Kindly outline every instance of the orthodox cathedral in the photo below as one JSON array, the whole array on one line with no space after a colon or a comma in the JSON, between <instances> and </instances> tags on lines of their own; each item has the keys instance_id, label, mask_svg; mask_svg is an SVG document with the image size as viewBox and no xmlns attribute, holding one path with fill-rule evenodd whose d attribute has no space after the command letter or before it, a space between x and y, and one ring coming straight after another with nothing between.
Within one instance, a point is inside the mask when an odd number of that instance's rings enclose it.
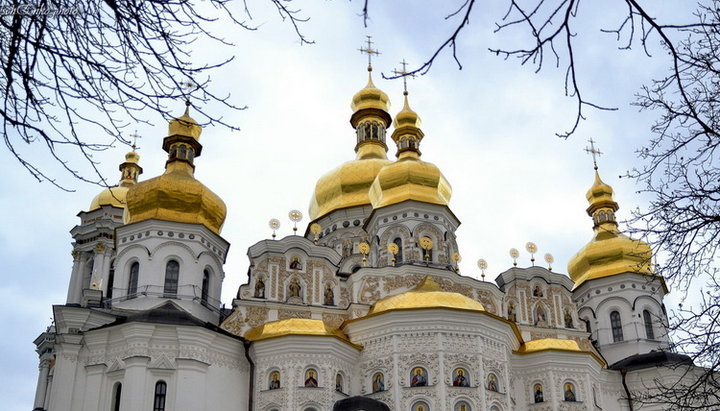
<instances>
[{"instance_id":1,"label":"orthodox cathedral","mask_svg":"<svg viewBox=\"0 0 720 411\"><path fill-rule=\"evenodd\" d=\"M163 175L140 181L139 155L133 151L125 156L118 185L104 190L94 198L72 231L73 261L66 303L53 306L54 323L34 341L40 359L34 411L194 411L203 410L266 411L392 410L415 411L604 410L665 409L633 403L659 380L673 381L692 361L670 350L663 297L668 291L664 280L652 272L650 246L620 233L615 215L619 207L611 188L596 172L586 195L593 237L569 262L566 275L538 266L508 268L490 283L459 274L456 231L461 222L450 207L452 187L436 165L423 160L420 146L425 137L418 114L412 110L406 91L402 110L391 116L388 96L373 84L370 67L367 85L352 97L350 123L355 132L354 157L318 179L309 206L310 221L303 235L261 240L248 248L248 282L240 287L230 309L223 309L220 299L229 242L220 234L227 210L222 199L194 177L196 161L202 152L200 125L190 117L190 110L172 120L161 147L169 154Z\"/></svg>"}]
</instances>

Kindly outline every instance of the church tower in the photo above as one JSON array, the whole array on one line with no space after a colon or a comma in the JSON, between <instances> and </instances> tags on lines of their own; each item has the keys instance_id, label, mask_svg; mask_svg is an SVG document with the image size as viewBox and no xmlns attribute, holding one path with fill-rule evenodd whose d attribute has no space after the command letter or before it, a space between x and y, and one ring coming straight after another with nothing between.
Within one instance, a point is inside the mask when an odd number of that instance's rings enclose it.
<instances>
[{"instance_id":1,"label":"church tower","mask_svg":"<svg viewBox=\"0 0 720 411\"><path fill-rule=\"evenodd\" d=\"M114 238L116 228L122 225L128 190L137 183L138 176L142 173L142 169L139 165L139 155L133 150L125 155L125 161L119 167L121 174L121 179L117 185L104 189L92 200L88 211L81 211L78 215L82 222L71 230L74 241L72 254L73 258L73 267L68 289L67 304L99 304L102 297L111 299L114 280L113 258L115 245Z\"/></svg>"},{"instance_id":2,"label":"church tower","mask_svg":"<svg viewBox=\"0 0 720 411\"><path fill-rule=\"evenodd\" d=\"M72 230L75 261L70 281L67 304L53 306L54 323L34 341L40 361L34 411L112 410L121 411L152 409L157 411L219 409L248 410L248 362L243 339L221 330L218 325L225 313L220 304L224 260L230 244L219 235L227 212L223 200L194 178L194 159L200 155L202 147L198 141L202 130L198 123L189 116L189 106L183 115L172 120L162 146L168 153L165 172L160 176L137 183L137 177L142 171L137 153L130 152L120 167L122 178L118 186L108 188L95 197L88 212L80 212L81 224Z\"/></svg>"},{"instance_id":3,"label":"church tower","mask_svg":"<svg viewBox=\"0 0 720 411\"><path fill-rule=\"evenodd\" d=\"M404 91L404 107L395 117L392 137L397 147L397 160L381 169L370 188L369 196L373 207L373 211L366 225L369 237L372 241L371 265L380 267L407 262L415 262L445 266L450 265L452 255L458 251L455 239L455 231L460 223L447 206L453 190L436 165L421 160L420 143L425 135L420 128L421 122L420 117L410 108L407 89Z\"/></svg>"},{"instance_id":4,"label":"church tower","mask_svg":"<svg viewBox=\"0 0 720 411\"><path fill-rule=\"evenodd\" d=\"M627 237L619 230L615 215L620 205L614 200L612 187L602 181L596 167L594 182L586 195L589 205L586 211L593 221L593 239L571 259L568 265L568 272L574 283L573 298L579 309L578 316L585 324L591 338L610 366L623 359L656 351L668 351L667 318L662 299L669 291L662 277L654 274L652 264L652 250L647 243Z\"/></svg>"},{"instance_id":5,"label":"church tower","mask_svg":"<svg viewBox=\"0 0 720 411\"><path fill-rule=\"evenodd\" d=\"M115 279L112 305L118 308L138 310L153 307L163 300L170 300L198 318L217 324L220 316L220 295L224 276L223 265L230 244L219 235L226 216L226 207L223 200L194 177L195 158L200 156L202 148L199 140L202 130L198 123L189 116L189 105L184 114L170 122L168 135L163 142L163 149L169 154L163 175L136 184L127 193L126 223L117 229L117 257L115 261Z\"/></svg>"},{"instance_id":6,"label":"church tower","mask_svg":"<svg viewBox=\"0 0 720 411\"><path fill-rule=\"evenodd\" d=\"M363 264L363 257L360 251L360 244L368 241L368 235L363 227L372 210L371 202L368 192L379 171L391 162L387 157L386 130L391 126L390 103L387 94L375 86L372 79L372 66L369 61L367 85L353 96L351 106L353 113L349 121L356 133L355 160L346 162L318 179L310 204L309 212L311 221L320 225L323 229L319 239L319 244L332 248L343 257L339 272L350 273L360 268ZM377 53L369 45L362 50L370 56ZM312 241L314 235L308 231L305 236Z\"/></svg>"}]
</instances>

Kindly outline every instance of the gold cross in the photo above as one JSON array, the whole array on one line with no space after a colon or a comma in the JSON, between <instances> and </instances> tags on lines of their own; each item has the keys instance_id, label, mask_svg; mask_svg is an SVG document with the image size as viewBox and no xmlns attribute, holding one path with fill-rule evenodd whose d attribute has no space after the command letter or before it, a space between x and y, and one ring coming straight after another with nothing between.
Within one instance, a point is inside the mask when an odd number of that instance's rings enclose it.
<instances>
[{"instance_id":1,"label":"gold cross","mask_svg":"<svg viewBox=\"0 0 720 411\"><path fill-rule=\"evenodd\" d=\"M362 48L358 49L361 53L366 53L368 56L368 65L370 69L372 66L371 61L373 53L375 55L377 55L382 54L377 50L372 48L373 41L372 43L371 39L371 36L368 35L366 40L367 44L366 48L360 47Z\"/></svg>"},{"instance_id":2,"label":"gold cross","mask_svg":"<svg viewBox=\"0 0 720 411\"><path fill-rule=\"evenodd\" d=\"M590 147L586 147L584 150L588 153L592 155L593 159L594 169L596 170L598 169L597 162L597 156L599 156L603 154L599 149L595 148L594 142L595 144L595 142L592 138L588 140L590 144Z\"/></svg>"},{"instance_id":3,"label":"gold cross","mask_svg":"<svg viewBox=\"0 0 720 411\"><path fill-rule=\"evenodd\" d=\"M133 141L131 146L134 152L137 148L140 148L135 144L137 143L137 139L142 137L137 133L137 130L135 130L133 134L129 135L129 137L133 138Z\"/></svg>"},{"instance_id":4,"label":"gold cross","mask_svg":"<svg viewBox=\"0 0 720 411\"><path fill-rule=\"evenodd\" d=\"M400 63L403 66L402 71L400 71L393 69L392 73L398 76L402 76L403 78L404 90L404 94L407 95L407 77L409 76L415 79L416 75L415 73L409 73L406 71L408 63L403 59Z\"/></svg>"}]
</instances>

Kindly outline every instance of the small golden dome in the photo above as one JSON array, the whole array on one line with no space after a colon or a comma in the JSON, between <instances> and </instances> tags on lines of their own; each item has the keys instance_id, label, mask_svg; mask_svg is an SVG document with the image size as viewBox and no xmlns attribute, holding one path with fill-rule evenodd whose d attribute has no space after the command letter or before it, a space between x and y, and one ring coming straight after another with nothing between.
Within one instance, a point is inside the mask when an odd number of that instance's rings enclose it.
<instances>
[{"instance_id":1,"label":"small golden dome","mask_svg":"<svg viewBox=\"0 0 720 411\"><path fill-rule=\"evenodd\" d=\"M371 186L369 196L372 206L376 209L409 200L442 205L448 205L452 194L452 187L436 165L411 157L401 158L401 159L382 168Z\"/></svg>"},{"instance_id":2,"label":"small golden dome","mask_svg":"<svg viewBox=\"0 0 720 411\"><path fill-rule=\"evenodd\" d=\"M440 287L430 276L426 276L419 285L412 289L403 293L386 297L377 301L371 308L368 315L377 314L390 311L424 309L441 308L445 308L457 310L481 312L485 310L481 303L458 293L443 291Z\"/></svg>"},{"instance_id":3,"label":"small golden dome","mask_svg":"<svg viewBox=\"0 0 720 411\"><path fill-rule=\"evenodd\" d=\"M452 194L452 189L448 181L434 164L422 161L419 145L424 136L423 132L419 127L421 123L419 116L409 106L407 92L405 92L404 106L394 120L395 129L392 136L398 147L398 160L382 168L370 188L369 197L372 205L375 209L410 200L441 205L448 205Z\"/></svg>"},{"instance_id":4,"label":"small golden dome","mask_svg":"<svg viewBox=\"0 0 720 411\"><path fill-rule=\"evenodd\" d=\"M642 241L629 238L619 231L614 212L620 208L613 198L613 191L612 187L603 182L596 170L594 184L586 194L589 204L587 212L593 219L595 233L592 240L573 257L568 264L568 272L576 288L586 281L624 273L636 273L646 275L653 275L651 262L652 251L649 245Z\"/></svg>"},{"instance_id":5,"label":"small golden dome","mask_svg":"<svg viewBox=\"0 0 720 411\"><path fill-rule=\"evenodd\" d=\"M126 198L128 187L118 186L113 186L104 189L97 195L93 198L88 211L92 211L100 208L101 206L108 205L119 208L124 208L126 203Z\"/></svg>"},{"instance_id":6,"label":"small golden dome","mask_svg":"<svg viewBox=\"0 0 720 411\"><path fill-rule=\"evenodd\" d=\"M126 198L129 187L136 184L138 175L143 171L139 164L140 155L134 151L130 151L125 156L125 162L120 165L119 169L121 172L121 179L118 185L106 188L93 198L89 208L89 212L98 209L104 205L108 205L119 208L124 208L126 204Z\"/></svg>"},{"instance_id":7,"label":"small golden dome","mask_svg":"<svg viewBox=\"0 0 720 411\"><path fill-rule=\"evenodd\" d=\"M316 319L309 319L292 318L277 321L269 322L249 330L245 333L244 338L252 342L287 336L309 336L332 337L340 340L356 348L360 349L361 347L350 342L349 338L340 330L330 326L322 320Z\"/></svg>"},{"instance_id":8,"label":"small golden dome","mask_svg":"<svg viewBox=\"0 0 720 411\"><path fill-rule=\"evenodd\" d=\"M404 127L421 128L421 120L417 113L410 108L408 100L408 93L404 91L404 103L403 108L395 117L393 124L394 128L398 129Z\"/></svg>"},{"instance_id":9,"label":"small golden dome","mask_svg":"<svg viewBox=\"0 0 720 411\"><path fill-rule=\"evenodd\" d=\"M384 92L376 87L373 82L371 76L372 68L368 66L368 82L366 86L355 94L352 99L351 108L355 113L365 109L372 109L381 110L388 113L390 109L390 103L388 95Z\"/></svg>"},{"instance_id":10,"label":"small golden dome","mask_svg":"<svg viewBox=\"0 0 720 411\"><path fill-rule=\"evenodd\" d=\"M170 121L168 129L168 136L180 135L184 136L188 136L198 141L202 132L202 128L189 114L189 103L186 104L186 109L183 115Z\"/></svg>"}]
</instances>

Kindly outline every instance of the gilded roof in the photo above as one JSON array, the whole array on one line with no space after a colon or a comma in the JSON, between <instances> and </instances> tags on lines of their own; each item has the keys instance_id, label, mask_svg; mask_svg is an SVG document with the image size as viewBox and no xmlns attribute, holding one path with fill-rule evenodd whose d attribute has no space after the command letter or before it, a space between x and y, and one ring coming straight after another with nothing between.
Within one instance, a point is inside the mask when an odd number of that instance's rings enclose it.
<instances>
[{"instance_id":1,"label":"gilded roof","mask_svg":"<svg viewBox=\"0 0 720 411\"><path fill-rule=\"evenodd\" d=\"M103 189L98 195L96 195L90 203L89 212L98 209L104 205L108 205L119 208L124 208L126 203L126 196L128 191L128 187L118 186L114 186Z\"/></svg>"},{"instance_id":2,"label":"gilded roof","mask_svg":"<svg viewBox=\"0 0 720 411\"><path fill-rule=\"evenodd\" d=\"M310 204L309 215L312 221L335 210L349 207L366 205L370 204L369 189L381 168L392 162L383 156L382 158L373 158L357 159L345 163L321 177L318 181Z\"/></svg>"},{"instance_id":3,"label":"gilded roof","mask_svg":"<svg viewBox=\"0 0 720 411\"><path fill-rule=\"evenodd\" d=\"M653 275L652 266L652 250L648 244L640 240L632 239L622 233L618 228L614 212L620 208L615 200L612 187L603 182L596 169L593 184L586 194L589 205L587 212L594 220L594 235L590 242L581 249L568 263L568 271L570 278L575 282L575 289L585 282L593 279L602 278L625 273L635 273L645 275Z\"/></svg>"},{"instance_id":4,"label":"gilded roof","mask_svg":"<svg viewBox=\"0 0 720 411\"><path fill-rule=\"evenodd\" d=\"M159 176L139 183L131 187L127 194L126 223L132 223L151 219L155 219L194 224L202 224L215 233L219 235L227 213L226 206L222 199L199 181L194 178L192 166L184 162L170 162L166 167L165 173Z\"/></svg>"},{"instance_id":5,"label":"gilded roof","mask_svg":"<svg viewBox=\"0 0 720 411\"><path fill-rule=\"evenodd\" d=\"M426 276L415 288L399 294L383 298L377 301L371 308L368 315L377 314L392 311L401 310L443 308L468 311L474 311L481 312L485 310L481 303L458 293L443 291L440 287L430 276Z\"/></svg>"},{"instance_id":6,"label":"gilded roof","mask_svg":"<svg viewBox=\"0 0 720 411\"><path fill-rule=\"evenodd\" d=\"M346 335L340 330L330 326L322 320L316 319L309 319L291 318L277 321L269 322L249 330L245 333L244 338L250 341L259 341L287 336L311 336L330 337L338 339L358 349L362 347L352 343Z\"/></svg>"},{"instance_id":7,"label":"gilded roof","mask_svg":"<svg viewBox=\"0 0 720 411\"><path fill-rule=\"evenodd\" d=\"M452 193L452 189L450 184L440 171L438 167L431 163L425 162L416 157L412 156L413 152L403 152L399 160L382 168L370 188L369 198L374 208L379 208L409 200L441 205L448 205Z\"/></svg>"},{"instance_id":8,"label":"gilded roof","mask_svg":"<svg viewBox=\"0 0 720 411\"><path fill-rule=\"evenodd\" d=\"M523 354L551 350L584 352L575 340L552 338L543 338L524 342L517 352Z\"/></svg>"}]
</instances>

